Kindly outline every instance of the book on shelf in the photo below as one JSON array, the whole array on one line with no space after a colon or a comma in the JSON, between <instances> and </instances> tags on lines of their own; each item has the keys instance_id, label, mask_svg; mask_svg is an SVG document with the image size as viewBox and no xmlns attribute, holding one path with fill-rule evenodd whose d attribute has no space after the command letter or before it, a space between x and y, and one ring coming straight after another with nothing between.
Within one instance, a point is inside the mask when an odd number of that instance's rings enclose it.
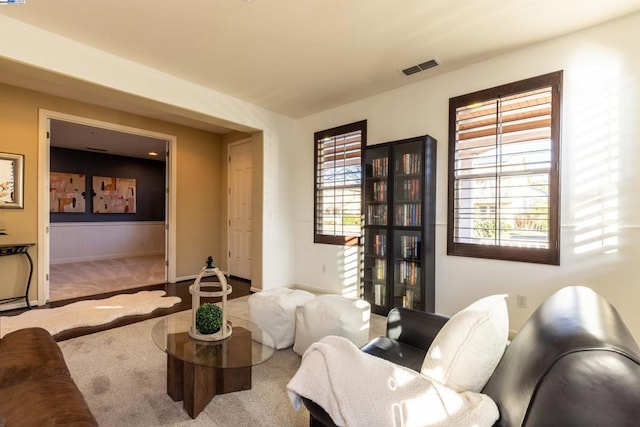
<instances>
[{"instance_id":1,"label":"book on shelf","mask_svg":"<svg viewBox=\"0 0 640 427\"><path fill-rule=\"evenodd\" d=\"M377 280L384 281L386 277L386 261L382 259L376 259L374 263L373 274L374 279Z\"/></svg>"},{"instance_id":2,"label":"book on shelf","mask_svg":"<svg viewBox=\"0 0 640 427\"><path fill-rule=\"evenodd\" d=\"M408 226L417 227L421 225L421 221L422 209L420 204L412 203L404 203L406 204L401 204L396 207L396 212L395 221L396 225L403 226Z\"/></svg>"},{"instance_id":3,"label":"book on shelf","mask_svg":"<svg viewBox=\"0 0 640 427\"><path fill-rule=\"evenodd\" d=\"M400 166L399 171L404 174L413 174L420 173L421 169L421 153L406 153L401 156L400 162Z\"/></svg>"},{"instance_id":4,"label":"book on shelf","mask_svg":"<svg viewBox=\"0 0 640 427\"><path fill-rule=\"evenodd\" d=\"M386 204L384 205L367 205L367 225L387 225L387 217L388 209Z\"/></svg>"},{"instance_id":5,"label":"book on shelf","mask_svg":"<svg viewBox=\"0 0 640 427\"><path fill-rule=\"evenodd\" d=\"M403 261L405 260L399 262L399 283L411 286L417 285L419 280L420 267L418 263L410 261Z\"/></svg>"},{"instance_id":6,"label":"book on shelf","mask_svg":"<svg viewBox=\"0 0 640 427\"><path fill-rule=\"evenodd\" d=\"M405 258L418 259L419 257L419 240L418 236L414 235L402 235L400 238L400 251L401 257Z\"/></svg>"},{"instance_id":7,"label":"book on shelf","mask_svg":"<svg viewBox=\"0 0 640 427\"><path fill-rule=\"evenodd\" d=\"M384 305L386 302L386 288L385 286L380 284L376 284L375 286L374 284L374 304L377 305Z\"/></svg>"},{"instance_id":8,"label":"book on shelf","mask_svg":"<svg viewBox=\"0 0 640 427\"><path fill-rule=\"evenodd\" d=\"M403 298L403 307L408 308L413 308L414 304L414 291L412 290L406 290L404 295Z\"/></svg>"},{"instance_id":9,"label":"book on shelf","mask_svg":"<svg viewBox=\"0 0 640 427\"><path fill-rule=\"evenodd\" d=\"M377 181L373 183L373 200L377 202L382 202L386 201L387 197L387 181Z\"/></svg>"},{"instance_id":10,"label":"book on shelf","mask_svg":"<svg viewBox=\"0 0 640 427\"><path fill-rule=\"evenodd\" d=\"M420 180L416 178L406 179L402 181L402 187L401 196L403 200L418 201L421 199L420 194Z\"/></svg>"},{"instance_id":11,"label":"book on shelf","mask_svg":"<svg viewBox=\"0 0 640 427\"><path fill-rule=\"evenodd\" d=\"M386 256L386 234L377 234L374 236L373 243L373 251L374 255L382 257Z\"/></svg>"},{"instance_id":12,"label":"book on shelf","mask_svg":"<svg viewBox=\"0 0 640 427\"><path fill-rule=\"evenodd\" d=\"M383 157L381 158L376 158L372 160L372 177L384 177L388 176L388 157Z\"/></svg>"}]
</instances>

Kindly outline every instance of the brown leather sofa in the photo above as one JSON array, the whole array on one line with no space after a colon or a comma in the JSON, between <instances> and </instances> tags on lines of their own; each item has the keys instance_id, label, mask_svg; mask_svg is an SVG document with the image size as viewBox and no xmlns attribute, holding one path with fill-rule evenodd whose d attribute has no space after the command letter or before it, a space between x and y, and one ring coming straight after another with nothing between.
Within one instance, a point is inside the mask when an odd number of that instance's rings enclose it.
<instances>
[{"instance_id":1,"label":"brown leather sofa","mask_svg":"<svg viewBox=\"0 0 640 427\"><path fill-rule=\"evenodd\" d=\"M563 426L640 426L640 350L614 307L590 289L583 287L568 287L557 292L541 305L513 339L483 391L497 403L500 413L496 426ZM419 371L427 349L440 328L447 321L446 317L405 309L394 309L388 315L386 336L377 338L361 348L366 352ZM310 426L331 426L335 425L324 409L311 400L302 398L311 415Z\"/></svg>"},{"instance_id":2,"label":"brown leather sofa","mask_svg":"<svg viewBox=\"0 0 640 427\"><path fill-rule=\"evenodd\" d=\"M49 332L41 328L28 328L11 332L0 340L0 426L60 426L64 425L83 426L98 426L83 396L72 379L59 347Z\"/></svg>"}]
</instances>

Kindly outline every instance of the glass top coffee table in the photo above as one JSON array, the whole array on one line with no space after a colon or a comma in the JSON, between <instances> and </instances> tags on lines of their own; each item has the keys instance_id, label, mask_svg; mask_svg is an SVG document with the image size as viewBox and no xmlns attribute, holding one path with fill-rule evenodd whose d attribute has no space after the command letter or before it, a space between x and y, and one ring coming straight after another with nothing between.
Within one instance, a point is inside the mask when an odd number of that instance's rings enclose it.
<instances>
[{"instance_id":1,"label":"glass top coffee table","mask_svg":"<svg viewBox=\"0 0 640 427\"><path fill-rule=\"evenodd\" d=\"M183 407L192 418L196 418L216 394L220 394L251 389L251 368L270 359L275 351L273 339L269 334L258 326L240 318L228 316L228 320L232 327L231 337L218 341L202 341L191 338L188 333L192 320L191 310L172 314L160 320L153 326L151 334L154 343L167 354L167 393L175 401L183 400Z\"/></svg>"}]
</instances>

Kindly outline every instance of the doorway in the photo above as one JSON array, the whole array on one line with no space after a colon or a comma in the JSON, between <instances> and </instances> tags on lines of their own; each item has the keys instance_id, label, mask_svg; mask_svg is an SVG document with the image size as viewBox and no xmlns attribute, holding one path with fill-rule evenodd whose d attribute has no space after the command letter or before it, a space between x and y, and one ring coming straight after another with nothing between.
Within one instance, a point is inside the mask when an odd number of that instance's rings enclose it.
<instances>
[{"instance_id":1,"label":"doorway","mask_svg":"<svg viewBox=\"0 0 640 427\"><path fill-rule=\"evenodd\" d=\"M175 282L175 235L167 231L176 213L172 197L175 180L169 153L175 148L176 138L170 135L43 110L40 114L41 122L39 188L46 190L38 196L43 207L39 212L39 274L38 287L39 305L51 300L64 299L123 289L155 283ZM106 168L108 161L127 166L129 170L135 170L135 165L155 164L155 193L161 192L161 203L154 209L162 211L151 219L149 213L128 201L125 215L115 206L120 202L114 202L114 208L101 213L91 207L96 193L93 180L97 176L127 175L139 173L126 171L110 174ZM95 159L75 166L75 171L93 171L85 174L86 181L84 200L86 207L83 213L61 212L52 192L51 171L51 159L71 154L78 159ZM51 287L60 277L67 287L67 297ZM137 198L142 198L140 191L149 192L149 177L145 176L139 183L148 182L135 190ZM154 151L161 160L144 158ZM61 169L74 169L73 160ZM150 195L146 194L143 205L148 205ZM74 280L81 286L72 291ZM59 236L65 236L63 242L58 242ZM82 275L90 276L89 283ZM65 248L61 254L59 247Z\"/></svg>"},{"instance_id":2,"label":"doorway","mask_svg":"<svg viewBox=\"0 0 640 427\"><path fill-rule=\"evenodd\" d=\"M251 251L252 245L252 206L253 148L252 139L247 139L229 145L228 192L228 272L232 276L251 281L252 267Z\"/></svg>"}]
</instances>

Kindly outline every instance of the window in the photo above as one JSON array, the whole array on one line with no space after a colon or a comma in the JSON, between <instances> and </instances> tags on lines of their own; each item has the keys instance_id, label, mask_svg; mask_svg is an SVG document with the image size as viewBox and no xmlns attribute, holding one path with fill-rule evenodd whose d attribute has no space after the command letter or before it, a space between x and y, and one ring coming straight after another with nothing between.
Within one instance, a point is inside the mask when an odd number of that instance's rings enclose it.
<instances>
[{"instance_id":1,"label":"window","mask_svg":"<svg viewBox=\"0 0 640 427\"><path fill-rule=\"evenodd\" d=\"M357 245L361 232L361 194L362 168L361 159L362 147L366 145L366 120L319 132L314 133L315 145L315 201L314 242L344 245Z\"/></svg>"},{"instance_id":2,"label":"window","mask_svg":"<svg viewBox=\"0 0 640 427\"><path fill-rule=\"evenodd\" d=\"M450 99L449 116L449 181L447 254L559 265L559 144L562 71L553 73Z\"/></svg>"}]
</instances>

